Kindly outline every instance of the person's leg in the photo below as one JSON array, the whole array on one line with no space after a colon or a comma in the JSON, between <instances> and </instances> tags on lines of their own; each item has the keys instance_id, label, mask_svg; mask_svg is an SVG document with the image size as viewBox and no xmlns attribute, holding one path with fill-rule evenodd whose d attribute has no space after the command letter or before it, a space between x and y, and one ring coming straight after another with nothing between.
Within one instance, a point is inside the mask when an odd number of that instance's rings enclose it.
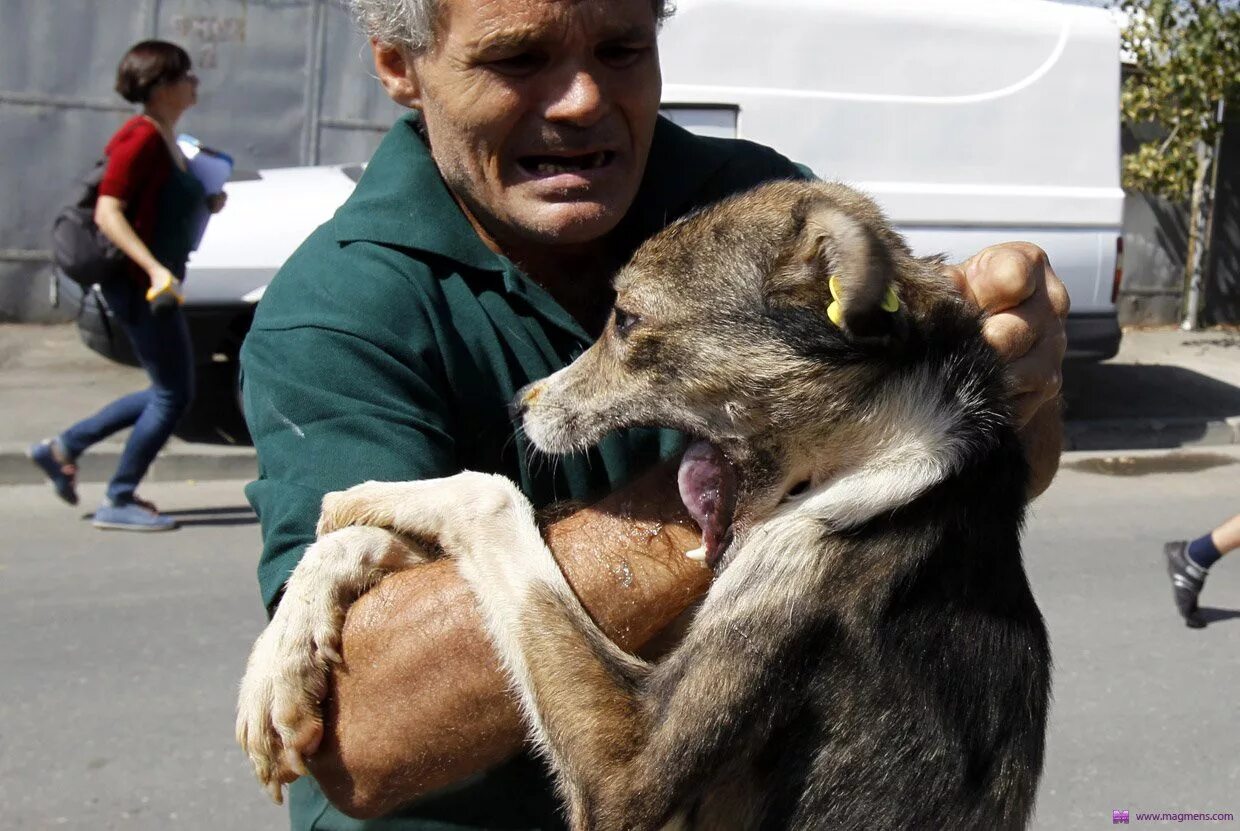
<instances>
[{"instance_id":1,"label":"person's leg","mask_svg":"<svg viewBox=\"0 0 1240 831\"><path fill-rule=\"evenodd\" d=\"M150 401L152 392L150 388L124 396L108 404L93 415L76 423L56 436L33 445L27 454L48 476L60 497L70 504L76 504L76 459L88 448L103 439L121 430L132 426ZM137 298L138 288L126 282L122 281L105 287L103 293L115 320L127 329L126 321L130 318Z\"/></svg>"},{"instance_id":2,"label":"person's leg","mask_svg":"<svg viewBox=\"0 0 1240 831\"><path fill-rule=\"evenodd\" d=\"M191 344L182 310L178 307L155 316L144 303L133 316L128 330L137 353L152 380L149 399L137 417L115 473L108 486L106 507L134 506L137 486L190 403L194 381L194 364ZM108 524L109 513L96 514L96 524L105 527L118 527L122 523Z\"/></svg>"},{"instance_id":3,"label":"person's leg","mask_svg":"<svg viewBox=\"0 0 1240 831\"><path fill-rule=\"evenodd\" d=\"M95 414L71 426L53 440L53 446L66 463L71 463L89 447L120 430L133 426L152 398L153 390L149 389L129 394L106 405Z\"/></svg>"},{"instance_id":4,"label":"person's leg","mask_svg":"<svg viewBox=\"0 0 1240 831\"><path fill-rule=\"evenodd\" d=\"M1240 547L1240 513L1209 533L1191 541L1182 540L1168 542L1163 547L1177 608L1188 626L1198 629L1206 624L1198 614L1198 600L1210 567L1228 552Z\"/></svg>"},{"instance_id":5,"label":"person's leg","mask_svg":"<svg viewBox=\"0 0 1240 831\"><path fill-rule=\"evenodd\" d=\"M1212 531L1209 536L1220 557L1240 547L1240 515L1239 513Z\"/></svg>"}]
</instances>

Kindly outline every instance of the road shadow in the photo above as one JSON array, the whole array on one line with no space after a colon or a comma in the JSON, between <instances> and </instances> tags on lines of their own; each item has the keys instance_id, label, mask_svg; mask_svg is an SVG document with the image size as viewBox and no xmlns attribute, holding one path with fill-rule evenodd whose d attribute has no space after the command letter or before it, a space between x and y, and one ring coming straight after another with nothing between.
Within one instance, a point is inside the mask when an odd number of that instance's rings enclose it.
<instances>
[{"instance_id":1,"label":"road shadow","mask_svg":"<svg viewBox=\"0 0 1240 831\"><path fill-rule=\"evenodd\" d=\"M227 506L165 511L168 515L175 518L182 527L205 526L238 526L255 524L259 521L250 506Z\"/></svg>"},{"instance_id":2,"label":"road shadow","mask_svg":"<svg viewBox=\"0 0 1240 831\"><path fill-rule=\"evenodd\" d=\"M240 526L258 524L258 518L249 506L231 506L176 510L166 510L161 513L175 518L181 527L203 526ZM94 519L94 510L80 514L80 520L88 522Z\"/></svg>"},{"instance_id":3,"label":"road shadow","mask_svg":"<svg viewBox=\"0 0 1240 831\"><path fill-rule=\"evenodd\" d=\"M1073 362L1065 365L1063 391L1068 435L1074 449L1100 450L1177 448L1204 438L1212 422L1216 425L1226 419L1240 416L1240 387L1180 366ZM1110 425L1108 430L1094 429L1101 425Z\"/></svg>"},{"instance_id":4,"label":"road shadow","mask_svg":"<svg viewBox=\"0 0 1240 831\"><path fill-rule=\"evenodd\" d=\"M1179 366L1093 363L1075 363L1065 364L1063 390L1066 407L1066 418L1070 420L1088 420L1146 418L1174 419L1179 418L1219 419L1240 415L1240 388L1203 374Z\"/></svg>"},{"instance_id":5,"label":"road shadow","mask_svg":"<svg viewBox=\"0 0 1240 831\"><path fill-rule=\"evenodd\" d=\"M253 516L253 509L247 505L245 506L215 507L179 510L169 513L174 513L179 517L210 516L237 514L243 514Z\"/></svg>"},{"instance_id":6,"label":"road shadow","mask_svg":"<svg viewBox=\"0 0 1240 831\"><path fill-rule=\"evenodd\" d=\"M1197 617L1207 625L1240 618L1240 610L1225 609L1214 607L1203 607L1198 608Z\"/></svg>"}]
</instances>

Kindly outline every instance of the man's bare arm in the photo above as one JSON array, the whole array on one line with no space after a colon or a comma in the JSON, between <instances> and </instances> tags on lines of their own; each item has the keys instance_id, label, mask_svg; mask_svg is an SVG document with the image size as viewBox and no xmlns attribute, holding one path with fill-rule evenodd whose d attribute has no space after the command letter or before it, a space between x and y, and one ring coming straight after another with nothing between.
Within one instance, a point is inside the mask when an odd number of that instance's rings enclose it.
<instances>
[{"instance_id":1,"label":"man's bare arm","mask_svg":"<svg viewBox=\"0 0 1240 831\"><path fill-rule=\"evenodd\" d=\"M423 794L499 763L520 749L524 731L476 609L473 596L451 562L436 562L391 575L352 605L342 635L343 665L334 674L323 743L308 765L329 799L344 812L360 817L382 816ZM701 542L695 527L684 516L671 468L663 467L596 506L579 511L548 527L547 541L577 594L605 632L624 648L636 650L649 641L707 590L710 574L701 565L681 555Z\"/></svg>"}]
</instances>

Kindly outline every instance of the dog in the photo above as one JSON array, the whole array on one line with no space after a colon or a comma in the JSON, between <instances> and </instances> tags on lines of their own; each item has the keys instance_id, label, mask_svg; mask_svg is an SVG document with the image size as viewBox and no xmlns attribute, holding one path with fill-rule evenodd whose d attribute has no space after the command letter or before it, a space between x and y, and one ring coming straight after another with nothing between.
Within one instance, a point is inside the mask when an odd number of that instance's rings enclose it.
<instances>
[{"instance_id":1,"label":"dog","mask_svg":"<svg viewBox=\"0 0 1240 831\"><path fill-rule=\"evenodd\" d=\"M472 588L538 748L548 758L574 829L1016 829L1028 825L1041 773L1050 690L1050 656L1046 630L1021 563L1020 542L1029 472L1013 423L1003 364L982 339L980 314L962 301L942 272L942 258L916 258L869 198L840 184L778 181L682 218L643 244L615 279L616 302L604 335L572 364L521 391L516 406L526 433L539 450L560 454L585 448L609 431L641 425L676 428L692 438L677 473L684 505L702 528L701 557L716 577L678 645L653 665L621 651L591 622L543 542L530 504L510 480L478 472L413 483L368 483L325 497L317 541L293 573L281 605L251 655L238 707L238 737L274 796L317 739L318 714L347 602L384 573L436 556L451 556Z\"/></svg>"}]
</instances>

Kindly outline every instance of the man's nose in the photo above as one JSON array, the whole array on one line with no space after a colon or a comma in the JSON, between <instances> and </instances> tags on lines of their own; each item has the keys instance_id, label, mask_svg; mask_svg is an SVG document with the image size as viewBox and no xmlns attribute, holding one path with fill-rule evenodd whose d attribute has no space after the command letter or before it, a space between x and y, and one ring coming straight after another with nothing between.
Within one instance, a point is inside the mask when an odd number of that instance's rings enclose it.
<instances>
[{"instance_id":1,"label":"man's nose","mask_svg":"<svg viewBox=\"0 0 1240 831\"><path fill-rule=\"evenodd\" d=\"M547 107L546 116L549 121L567 122L580 126L591 126L603 117L607 108L606 94L598 79L588 71L578 69L567 74L557 86Z\"/></svg>"}]
</instances>

